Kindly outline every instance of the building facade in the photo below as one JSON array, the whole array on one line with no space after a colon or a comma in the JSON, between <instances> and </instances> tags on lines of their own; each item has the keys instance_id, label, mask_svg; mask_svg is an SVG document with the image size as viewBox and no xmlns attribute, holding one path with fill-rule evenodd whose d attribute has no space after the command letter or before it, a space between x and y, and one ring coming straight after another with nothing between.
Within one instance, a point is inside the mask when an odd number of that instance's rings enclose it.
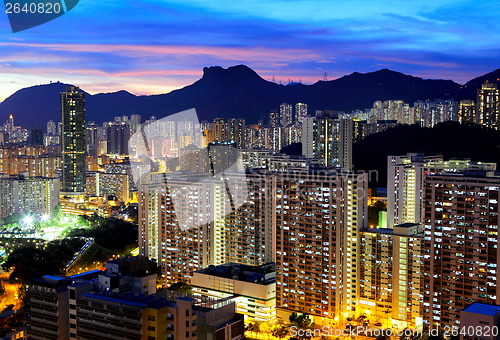
<instances>
[{"instance_id":1,"label":"building facade","mask_svg":"<svg viewBox=\"0 0 500 340\"><path fill-rule=\"evenodd\" d=\"M0 217L4 218L14 214L22 215L27 214L45 215L50 213L59 203L59 196L60 184L59 179L52 178L34 177L25 178L22 176L14 176L16 177L0 178Z\"/></svg>"},{"instance_id":2,"label":"building facade","mask_svg":"<svg viewBox=\"0 0 500 340\"><path fill-rule=\"evenodd\" d=\"M68 86L67 91L60 94L61 110L61 124L62 168L62 180L61 191L67 193L81 193L85 192L86 178L85 179L86 163L86 151L85 140L86 136L85 115L85 94L78 87Z\"/></svg>"},{"instance_id":3,"label":"building facade","mask_svg":"<svg viewBox=\"0 0 500 340\"><path fill-rule=\"evenodd\" d=\"M487 83L482 84L482 88L477 90L477 123L484 126L498 130L500 126L500 92L495 83Z\"/></svg>"},{"instance_id":4,"label":"building facade","mask_svg":"<svg viewBox=\"0 0 500 340\"><path fill-rule=\"evenodd\" d=\"M402 156L388 156L388 163L387 188L387 223L389 228L395 225L406 223L422 223L424 210L424 190L425 178L428 174L451 173L457 173L467 171L478 170L491 171L496 169L496 163L489 163L473 162L469 160L452 160L444 161L442 156L426 156L422 154L412 153Z\"/></svg>"},{"instance_id":5,"label":"building facade","mask_svg":"<svg viewBox=\"0 0 500 340\"><path fill-rule=\"evenodd\" d=\"M359 299L360 313L364 314L372 321L386 327L421 329L422 321L423 279L422 281L424 234L421 225L408 223L389 229L375 228L366 229L361 232L360 268L360 290Z\"/></svg>"},{"instance_id":6,"label":"building facade","mask_svg":"<svg viewBox=\"0 0 500 340\"><path fill-rule=\"evenodd\" d=\"M500 178L477 172L477 174L431 175L427 176L425 186L425 212L424 229L425 235L424 258L424 305L423 309L424 327L431 328L460 325L460 311L473 302L496 304L500 302L500 288L497 284L500 278L497 266L500 262L498 250L499 234L498 235L499 222Z\"/></svg>"},{"instance_id":7,"label":"building facade","mask_svg":"<svg viewBox=\"0 0 500 340\"><path fill-rule=\"evenodd\" d=\"M359 232L366 224L366 210L367 176L363 174L355 174L330 170L316 171L308 170L289 173L276 177L276 301L278 311L287 314L294 312L307 313L316 318L317 323L322 323L326 318L345 325L347 318L353 318L357 312L357 300L359 285L359 265L357 261L359 250Z\"/></svg>"},{"instance_id":8,"label":"building facade","mask_svg":"<svg viewBox=\"0 0 500 340\"><path fill-rule=\"evenodd\" d=\"M236 312L245 316L245 322L270 322L276 318L276 299L275 266L273 263L260 266L251 266L232 263L228 263L218 266L212 266L195 272L191 281L194 296L201 296L214 299L222 299L234 301L236 305Z\"/></svg>"}]
</instances>

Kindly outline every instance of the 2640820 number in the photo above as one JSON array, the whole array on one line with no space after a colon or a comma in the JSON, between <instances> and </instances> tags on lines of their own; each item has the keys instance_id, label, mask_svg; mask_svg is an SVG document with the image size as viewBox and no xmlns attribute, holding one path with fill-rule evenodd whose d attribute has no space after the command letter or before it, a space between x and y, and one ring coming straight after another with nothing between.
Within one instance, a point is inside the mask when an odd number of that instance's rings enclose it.
<instances>
[{"instance_id":1,"label":"2640820 number","mask_svg":"<svg viewBox=\"0 0 500 340\"><path fill-rule=\"evenodd\" d=\"M495 337L499 335L499 330L497 326L493 326L485 325L483 326L480 325L476 326L464 326L460 327L454 326L444 326L444 337L456 336L460 335L470 337L491 337L491 336Z\"/></svg>"},{"instance_id":2,"label":"2640820 number","mask_svg":"<svg viewBox=\"0 0 500 340\"><path fill-rule=\"evenodd\" d=\"M59 14L62 10L60 3L37 3L39 4L33 3L29 4L27 3L23 4L6 2L6 14L17 14L21 13L30 14Z\"/></svg>"}]
</instances>

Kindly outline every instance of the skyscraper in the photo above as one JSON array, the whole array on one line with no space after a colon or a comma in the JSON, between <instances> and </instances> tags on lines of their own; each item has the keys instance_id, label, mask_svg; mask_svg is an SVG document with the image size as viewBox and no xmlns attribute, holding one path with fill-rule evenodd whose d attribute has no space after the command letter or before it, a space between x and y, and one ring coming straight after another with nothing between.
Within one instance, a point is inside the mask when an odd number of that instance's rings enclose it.
<instances>
[{"instance_id":1,"label":"skyscraper","mask_svg":"<svg viewBox=\"0 0 500 340\"><path fill-rule=\"evenodd\" d=\"M233 118L228 121L228 137L228 141L231 141L235 143L237 148L241 149L245 147L245 119L243 118Z\"/></svg>"},{"instance_id":2,"label":"skyscraper","mask_svg":"<svg viewBox=\"0 0 500 340\"><path fill-rule=\"evenodd\" d=\"M107 152L108 154L112 154L123 155L128 153L128 145L130 137L130 126L123 122L119 123L110 123L106 128Z\"/></svg>"},{"instance_id":3,"label":"skyscraper","mask_svg":"<svg viewBox=\"0 0 500 340\"><path fill-rule=\"evenodd\" d=\"M477 123L484 126L498 130L500 126L500 108L499 104L500 100L499 98L500 92L497 88L497 85L493 83L484 83L481 89L478 89L477 94Z\"/></svg>"},{"instance_id":4,"label":"skyscraper","mask_svg":"<svg viewBox=\"0 0 500 340\"><path fill-rule=\"evenodd\" d=\"M47 134L51 136L53 136L57 134L57 131L55 122L51 120L49 120L47 124Z\"/></svg>"},{"instance_id":5,"label":"skyscraper","mask_svg":"<svg viewBox=\"0 0 500 340\"><path fill-rule=\"evenodd\" d=\"M12 133L14 129L14 119L12 113L9 117L9 119L6 125L6 132L8 133Z\"/></svg>"},{"instance_id":6,"label":"skyscraper","mask_svg":"<svg viewBox=\"0 0 500 340\"><path fill-rule=\"evenodd\" d=\"M500 177L484 172L471 173L464 174L431 175L426 177L425 190L425 222L424 272L424 300L423 307L424 327L433 328L442 328L460 325L460 311L473 302L496 304L500 303L500 272L498 268L499 221L500 205Z\"/></svg>"},{"instance_id":7,"label":"skyscraper","mask_svg":"<svg viewBox=\"0 0 500 340\"><path fill-rule=\"evenodd\" d=\"M291 125L293 117L292 113L293 109L291 104L284 103L280 105L280 122L281 126L285 127Z\"/></svg>"},{"instance_id":8,"label":"skyscraper","mask_svg":"<svg viewBox=\"0 0 500 340\"><path fill-rule=\"evenodd\" d=\"M353 129L353 122L349 119L338 119L337 112L317 112L316 117L310 117L305 119L302 127L302 154L308 158L319 158L324 159L326 165L340 167L347 169L352 169L352 151Z\"/></svg>"},{"instance_id":9,"label":"skyscraper","mask_svg":"<svg viewBox=\"0 0 500 340\"><path fill-rule=\"evenodd\" d=\"M324 318L334 319L338 324L345 324L347 318L354 318L357 314L357 299L359 287L359 267L357 260L359 249L359 232L366 224L367 208L366 203L367 175L338 172L333 169L298 171L294 170L277 177L276 182L276 300L278 312L290 312L306 313L317 318L316 323Z\"/></svg>"},{"instance_id":10,"label":"skyscraper","mask_svg":"<svg viewBox=\"0 0 500 340\"><path fill-rule=\"evenodd\" d=\"M360 273L359 314L369 315L386 327L393 326L399 327L419 328L422 324L422 297L423 247L424 241L423 228L418 224L407 223L396 226L392 229L372 228L365 229L361 233L359 259Z\"/></svg>"},{"instance_id":11,"label":"skyscraper","mask_svg":"<svg viewBox=\"0 0 500 340\"><path fill-rule=\"evenodd\" d=\"M303 123L304 119L307 115L307 104L303 103L297 103L295 106L295 121L301 124Z\"/></svg>"},{"instance_id":12,"label":"skyscraper","mask_svg":"<svg viewBox=\"0 0 500 340\"><path fill-rule=\"evenodd\" d=\"M168 181L168 190L163 182L139 186L139 244L140 254L155 259L162 270L162 283L169 284L181 281L188 282L195 271L217 263L218 252L217 233L214 232L218 202L222 199L215 181L193 182L181 177L181 178Z\"/></svg>"},{"instance_id":13,"label":"skyscraper","mask_svg":"<svg viewBox=\"0 0 500 340\"><path fill-rule=\"evenodd\" d=\"M226 141L226 125L223 118L215 118L213 121L212 126L212 130L214 137L214 141L218 142L222 142Z\"/></svg>"},{"instance_id":14,"label":"skyscraper","mask_svg":"<svg viewBox=\"0 0 500 340\"><path fill-rule=\"evenodd\" d=\"M279 112L275 111L276 110L271 110L269 116L269 126L271 127L275 127L279 126Z\"/></svg>"},{"instance_id":15,"label":"skyscraper","mask_svg":"<svg viewBox=\"0 0 500 340\"><path fill-rule=\"evenodd\" d=\"M444 161L442 156L425 156L421 154L411 153L403 156L388 156L387 211L387 224L390 229L395 225L406 223L419 223L423 222L424 192L425 175L450 172L452 173L475 170L491 171L496 169L496 163L478 163L467 160L454 160Z\"/></svg>"},{"instance_id":16,"label":"skyscraper","mask_svg":"<svg viewBox=\"0 0 500 340\"><path fill-rule=\"evenodd\" d=\"M477 122L476 111L476 106L473 100L464 100L460 102L458 113L458 121L461 123L467 122L471 123L475 123Z\"/></svg>"},{"instance_id":17,"label":"skyscraper","mask_svg":"<svg viewBox=\"0 0 500 340\"><path fill-rule=\"evenodd\" d=\"M61 106L61 142L62 146L61 150L62 156L62 186L61 191L67 193L84 193L86 184L86 176L85 172L86 168L85 137L86 133L85 120L85 95L78 87L72 86L68 86L66 92L61 92L60 96Z\"/></svg>"}]
</instances>

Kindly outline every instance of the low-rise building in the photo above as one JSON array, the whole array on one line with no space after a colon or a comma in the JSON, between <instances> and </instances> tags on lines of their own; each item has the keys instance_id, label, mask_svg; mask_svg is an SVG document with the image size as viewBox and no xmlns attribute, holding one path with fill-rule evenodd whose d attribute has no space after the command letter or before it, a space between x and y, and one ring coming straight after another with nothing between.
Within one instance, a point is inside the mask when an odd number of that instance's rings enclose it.
<instances>
[{"instance_id":1,"label":"low-rise building","mask_svg":"<svg viewBox=\"0 0 500 340\"><path fill-rule=\"evenodd\" d=\"M217 299L232 299L236 304L236 311L244 315L246 320L250 322L267 322L276 318L276 285L275 280L276 276L274 263L257 266L244 265L232 263L217 266L213 266L194 272L191 282L194 296L202 296Z\"/></svg>"},{"instance_id":2,"label":"low-rise building","mask_svg":"<svg viewBox=\"0 0 500 340\"><path fill-rule=\"evenodd\" d=\"M483 339L494 340L498 339L500 322L500 305L478 303L477 302L471 304L460 312L460 328L457 327L456 331L458 332L461 340L470 340Z\"/></svg>"},{"instance_id":3,"label":"low-rise building","mask_svg":"<svg viewBox=\"0 0 500 340\"><path fill-rule=\"evenodd\" d=\"M96 270L71 276L45 276L36 280L27 290L26 309L29 316L28 335L30 339L66 339L75 340L108 339L112 340L133 339L164 339L171 340L186 339L219 339L219 334L229 334L231 340L243 338L243 316L235 313L234 303L211 301L210 307L206 303L198 305L198 300L181 292L166 290L155 291L157 274L149 271L149 262L146 257L132 257L106 262L106 271ZM203 320L197 321L198 315Z\"/></svg>"}]
</instances>

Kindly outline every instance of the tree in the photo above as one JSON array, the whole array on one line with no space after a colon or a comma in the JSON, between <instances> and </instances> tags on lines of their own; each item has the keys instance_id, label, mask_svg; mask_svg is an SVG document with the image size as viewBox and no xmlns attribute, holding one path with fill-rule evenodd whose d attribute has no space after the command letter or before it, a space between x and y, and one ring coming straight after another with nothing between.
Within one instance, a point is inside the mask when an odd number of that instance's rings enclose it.
<instances>
[{"instance_id":1,"label":"tree","mask_svg":"<svg viewBox=\"0 0 500 340\"><path fill-rule=\"evenodd\" d=\"M177 282L173 284L168 288L170 290L184 292L182 293L190 294L192 290L192 287L188 284L184 282Z\"/></svg>"},{"instance_id":2,"label":"tree","mask_svg":"<svg viewBox=\"0 0 500 340\"><path fill-rule=\"evenodd\" d=\"M365 314L361 314L357 319L357 320L360 324L364 324L364 323L368 318L369 317Z\"/></svg>"},{"instance_id":3,"label":"tree","mask_svg":"<svg viewBox=\"0 0 500 340\"><path fill-rule=\"evenodd\" d=\"M271 332L273 336L279 339L284 339L288 334L288 330L285 326L281 325L279 325L274 328L273 328Z\"/></svg>"},{"instance_id":4,"label":"tree","mask_svg":"<svg viewBox=\"0 0 500 340\"><path fill-rule=\"evenodd\" d=\"M247 330L254 333L258 334L260 331L260 326L257 322L253 322L249 324Z\"/></svg>"},{"instance_id":5,"label":"tree","mask_svg":"<svg viewBox=\"0 0 500 340\"><path fill-rule=\"evenodd\" d=\"M311 327L313 323L311 317L306 313L300 315L294 312L289 317L290 322L293 324L297 325L298 328L305 330ZM306 336L306 332L303 333L305 334L299 338L303 339L307 339L311 337L307 335Z\"/></svg>"},{"instance_id":6,"label":"tree","mask_svg":"<svg viewBox=\"0 0 500 340\"><path fill-rule=\"evenodd\" d=\"M306 313L304 313L297 318L297 325L301 328L305 329L310 327L312 324L312 320L310 316Z\"/></svg>"},{"instance_id":7,"label":"tree","mask_svg":"<svg viewBox=\"0 0 500 340\"><path fill-rule=\"evenodd\" d=\"M13 270L10 276L10 280L18 280L23 283L27 283L35 279L47 275L60 274L61 267L53 261L52 257L46 251L32 247L25 247L23 248L19 248L13 251L8 257L6 261L2 264L2 268L6 271Z\"/></svg>"}]
</instances>

